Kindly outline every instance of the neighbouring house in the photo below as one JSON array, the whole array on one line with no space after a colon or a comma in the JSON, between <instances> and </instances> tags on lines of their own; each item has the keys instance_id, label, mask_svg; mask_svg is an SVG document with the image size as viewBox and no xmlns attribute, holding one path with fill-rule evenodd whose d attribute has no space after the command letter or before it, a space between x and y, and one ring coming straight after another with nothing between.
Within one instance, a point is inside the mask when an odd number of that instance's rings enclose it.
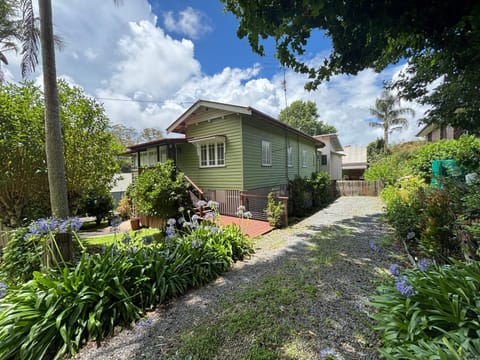
<instances>
[{"instance_id":1,"label":"neighbouring house","mask_svg":"<svg viewBox=\"0 0 480 360\"><path fill-rule=\"evenodd\" d=\"M345 155L344 150L341 144L337 134L325 134L313 136L324 143L326 145L321 149L321 153L319 157L319 170L329 173L331 180L342 180L342 159Z\"/></svg>"},{"instance_id":2,"label":"neighbouring house","mask_svg":"<svg viewBox=\"0 0 480 360\"><path fill-rule=\"evenodd\" d=\"M439 126L433 124L427 125L422 128L416 135L416 137L424 137L427 142L434 142L443 139L458 139L461 135L465 133L465 131L460 129L449 126Z\"/></svg>"},{"instance_id":3,"label":"neighbouring house","mask_svg":"<svg viewBox=\"0 0 480 360\"><path fill-rule=\"evenodd\" d=\"M114 184L115 184L111 190L110 191L115 202L115 206L118 206L120 199L124 196L128 186L132 183L132 173L121 173L114 176Z\"/></svg>"},{"instance_id":4,"label":"neighbouring house","mask_svg":"<svg viewBox=\"0 0 480 360\"><path fill-rule=\"evenodd\" d=\"M305 177L319 170L319 150L326 145L322 142L251 107L200 100L195 103L167 128L167 133L182 133L184 137L168 138L129 147L129 152L133 157L133 172L137 174L144 166L148 166L171 159L175 161L178 169L184 173L193 187L207 199L218 201L220 214L235 215L239 204L249 204L249 209L256 218L265 218L264 205L256 205L255 195L266 196L270 191L283 196L287 194L288 181L298 176Z\"/></svg>"},{"instance_id":5,"label":"neighbouring house","mask_svg":"<svg viewBox=\"0 0 480 360\"><path fill-rule=\"evenodd\" d=\"M367 167L367 148L364 146L354 146L348 145L343 147L345 155L342 159L342 164L343 180L363 180L363 174Z\"/></svg>"}]
</instances>

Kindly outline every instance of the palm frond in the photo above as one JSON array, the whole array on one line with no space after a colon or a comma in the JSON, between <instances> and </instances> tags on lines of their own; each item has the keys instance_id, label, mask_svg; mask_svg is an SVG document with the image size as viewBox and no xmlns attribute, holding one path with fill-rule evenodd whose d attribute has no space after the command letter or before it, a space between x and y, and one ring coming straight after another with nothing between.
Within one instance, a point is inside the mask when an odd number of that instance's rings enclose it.
<instances>
[{"instance_id":1,"label":"palm frond","mask_svg":"<svg viewBox=\"0 0 480 360\"><path fill-rule=\"evenodd\" d=\"M0 61L6 65L8 65L8 60L5 55L4 55L2 51L0 51Z\"/></svg>"},{"instance_id":2,"label":"palm frond","mask_svg":"<svg viewBox=\"0 0 480 360\"><path fill-rule=\"evenodd\" d=\"M22 58L21 71L23 78L30 72L34 72L37 64L38 64L38 56L39 50L38 46L39 42L39 31L36 25L36 20L33 8L32 0L21 0L22 14L23 18L22 25Z\"/></svg>"}]
</instances>

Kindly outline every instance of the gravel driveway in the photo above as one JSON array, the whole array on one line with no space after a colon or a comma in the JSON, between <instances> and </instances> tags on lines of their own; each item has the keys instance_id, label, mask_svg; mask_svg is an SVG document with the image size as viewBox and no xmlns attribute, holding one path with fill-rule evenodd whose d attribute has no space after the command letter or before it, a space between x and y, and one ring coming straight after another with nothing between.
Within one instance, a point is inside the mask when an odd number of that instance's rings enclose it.
<instances>
[{"instance_id":1,"label":"gravel driveway","mask_svg":"<svg viewBox=\"0 0 480 360\"><path fill-rule=\"evenodd\" d=\"M318 358L322 349L335 349L342 359L376 359L375 347L377 341L376 336L371 329L372 323L367 314L367 297L378 284L381 270L388 266L388 252L381 247L381 240L386 236L386 230L380 221L382 201L374 197L341 197L329 206L288 229L276 230L255 241L255 254L249 260L235 264L234 268L213 283L192 291L150 314L148 320L129 330L125 330L113 338L102 343L100 348L93 344L86 346L76 358L83 359L166 359L179 340L179 333L204 319L213 316L218 303L240 289L250 286L263 277L279 269L286 260L306 261L311 244L320 234L328 232L330 239L321 246L334 246L338 256L336 261L320 274L321 291L317 292L314 314L322 325L315 330L314 358Z\"/></svg>"}]
</instances>

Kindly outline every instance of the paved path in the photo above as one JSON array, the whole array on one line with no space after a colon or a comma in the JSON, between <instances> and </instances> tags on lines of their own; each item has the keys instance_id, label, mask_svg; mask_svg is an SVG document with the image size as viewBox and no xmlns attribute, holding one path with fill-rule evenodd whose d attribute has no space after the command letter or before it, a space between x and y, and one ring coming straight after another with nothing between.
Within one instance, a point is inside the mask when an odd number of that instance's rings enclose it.
<instances>
[{"instance_id":1,"label":"paved path","mask_svg":"<svg viewBox=\"0 0 480 360\"><path fill-rule=\"evenodd\" d=\"M382 203L377 197L342 197L326 208L290 228L272 231L255 243L256 253L247 261L237 263L232 270L213 283L196 290L192 291L151 315L151 324L147 327L137 327L124 331L98 348L92 345L87 346L80 354L79 359L162 359L178 333L209 314L222 296L226 296L234 290L251 285L257 280L281 267L286 260L296 258L300 261L307 259L309 246L322 233L330 233L329 243L338 246L340 257L325 273L320 275L325 286L318 298L317 313L313 314L325 322L334 315L332 328L322 327L318 329L318 350L335 346L343 355L345 359L377 359L372 343L366 345L353 340L360 333L371 339L376 337L365 324L372 324L366 313L367 296L376 287L371 278L378 275L378 269L388 267L388 255L386 251L372 249L372 243L379 245L385 234L385 229L381 223Z\"/></svg>"}]
</instances>

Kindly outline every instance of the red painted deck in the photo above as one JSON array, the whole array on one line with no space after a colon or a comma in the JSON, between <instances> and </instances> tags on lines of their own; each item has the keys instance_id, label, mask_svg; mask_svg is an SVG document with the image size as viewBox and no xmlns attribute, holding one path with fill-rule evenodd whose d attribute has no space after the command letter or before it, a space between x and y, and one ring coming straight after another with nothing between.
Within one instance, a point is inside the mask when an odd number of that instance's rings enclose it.
<instances>
[{"instance_id":1,"label":"red painted deck","mask_svg":"<svg viewBox=\"0 0 480 360\"><path fill-rule=\"evenodd\" d=\"M236 224L240 226L242 233L252 238L261 235L265 234L273 229L268 222L250 219L241 219L237 217L233 217L221 215L219 221L220 225Z\"/></svg>"}]
</instances>

